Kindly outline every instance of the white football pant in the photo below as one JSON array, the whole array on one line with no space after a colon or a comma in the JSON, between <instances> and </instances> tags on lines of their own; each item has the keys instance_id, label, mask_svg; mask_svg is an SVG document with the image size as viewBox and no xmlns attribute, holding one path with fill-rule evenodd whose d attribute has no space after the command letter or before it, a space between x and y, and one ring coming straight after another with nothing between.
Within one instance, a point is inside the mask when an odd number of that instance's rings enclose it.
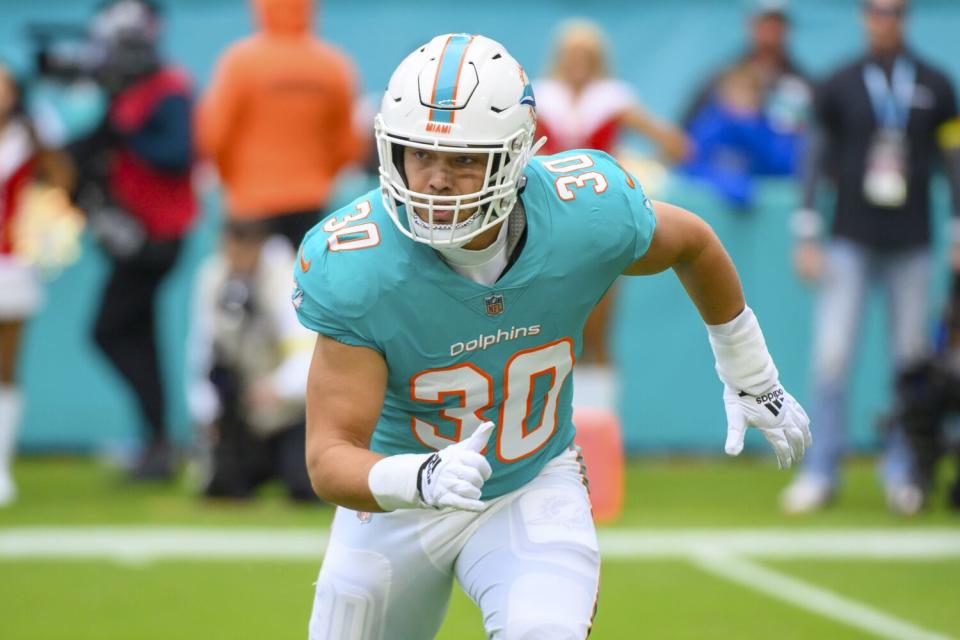
<instances>
[{"instance_id":1,"label":"white football pant","mask_svg":"<svg viewBox=\"0 0 960 640\"><path fill-rule=\"evenodd\" d=\"M491 500L483 513L454 510L413 509L368 515L338 507L328 547L319 576L309 628L309 640L428 640L434 638L444 620L454 577L482 611L484 628L490 640L583 640L589 633L598 592L600 560L597 539L577 452L570 449L549 462L533 480L519 490Z\"/></svg>"}]
</instances>

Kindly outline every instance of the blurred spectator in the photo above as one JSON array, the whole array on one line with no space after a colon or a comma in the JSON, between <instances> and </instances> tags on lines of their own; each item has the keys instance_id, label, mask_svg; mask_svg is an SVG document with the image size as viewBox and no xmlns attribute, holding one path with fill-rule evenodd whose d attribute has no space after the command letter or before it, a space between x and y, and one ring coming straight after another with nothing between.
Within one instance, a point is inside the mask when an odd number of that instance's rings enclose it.
<instances>
[{"instance_id":1,"label":"blurred spectator","mask_svg":"<svg viewBox=\"0 0 960 640\"><path fill-rule=\"evenodd\" d=\"M355 97L355 75L350 62L342 53L311 35L311 0L252 0L262 31L233 45L223 54L210 86L199 104L196 116L198 149L213 161L225 186L227 217L236 220L269 220L271 230L286 237L297 248L304 234L319 220L339 170L361 153L353 134L351 114Z\"/></svg>"},{"instance_id":2,"label":"blurred spectator","mask_svg":"<svg viewBox=\"0 0 960 640\"><path fill-rule=\"evenodd\" d=\"M109 108L99 127L88 137L77 142L71 149L79 172L77 203L87 214L92 233L113 263L96 321L95 338L102 351L131 386L148 426L147 444L131 475L133 479L168 479L173 472L165 412L165 400L156 342L156 304L158 288L177 260L183 239L191 227L197 208L191 182L190 83L184 72L164 64L157 49L162 19L154 4L140 0L115 0L102 7L93 19L92 34L105 53L96 78L109 97Z\"/></svg>"},{"instance_id":3,"label":"blurred spectator","mask_svg":"<svg viewBox=\"0 0 960 640\"><path fill-rule=\"evenodd\" d=\"M21 235L24 224L22 218L30 182L41 177L64 188L69 186L70 172L61 157L41 147L32 123L23 108L22 89L10 68L0 63L0 506L5 506L15 500L16 490L11 471L11 467L23 403L17 380L18 356L25 322L40 306L42 299L41 285L36 271L21 249Z\"/></svg>"},{"instance_id":4,"label":"blurred spectator","mask_svg":"<svg viewBox=\"0 0 960 640\"><path fill-rule=\"evenodd\" d=\"M683 133L674 126L656 119L642 108L633 91L626 83L609 76L606 36L596 24L581 18L563 23L554 40L554 49L549 77L534 81L534 92L537 98L538 136L545 135L548 139L541 152L548 154L579 148L591 148L613 153L619 134L625 129L632 130L652 140L666 157L675 162L680 160L687 154L687 142Z\"/></svg>"},{"instance_id":5,"label":"blurred spectator","mask_svg":"<svg viewBox=\"0 0 960 640\"><path fill-rule=\"evenodd\" d=\"M752 201L753 180L755 176L791 175L795 171L800 149L800 135L810 100L810 88L805 78L791 59L786 49L788 20L785 1L766 0L756 4L750 19L751 48L742 56L709 78L697 94L683 119L684 127L692 139L694 151L683 167L687 174L708 181L730 204L748 208Z\"/></svg>"},{"instance_id":6,"label":"blurred spectator","mask_svg":"<svg viewBox=\"0 0 960 640\"><path fill-rule=\"evenodd\" d=\"M954 211L954 267L960 266L960 225L960 143L957 102L952 84L942 72L917 56L904 42L906 0L868 0L862 7L869 48L865 55L835 72L817 90L815 104L817 131L811 138L811 169L804 183L803 209L794 216L793 226L797 241L795 259L798 274L818 286L813 362L813 423L816 435L801 472L782 496L782 506L791 513L820 509L832 498L839 484L839 470L845 447L846 395L850 362L857 340L866 293L873 284L880 283L886 296L893 361L898 370L906 370L927 354L927 313L931 267L930 180L932 167L939 153L938 135L942 136ZM909 453L901 428L891 430L881 470L888 504L896 512L912 514L922 506L922 493L915 481ZM821 238L822 221L815 209L815 189L821 173L826 173L837 188L836 210L828 237Z\"/></svg>"},{"instance_id":7,"label":"blurred spectator","mask_svg":"<svg viewBox=\"0 0 960 640\"><path fill-rule=\"evenodd\" d=\"M682 120L684 127L688 127L698 112L709 102L728 72L735 69L749 67L759 85L762 107L775 130L783 132L797 130L804 122L811 95L810 85L806 75L799 67L789 54L787 41L789 28L788 4L786 0L751 0L753 8L749 17L749 28L750 47L745 53L709 77L696 93Z\"/></svg>"},{"instance_id":8,"label":"blurred spectator","mask_svg":"<svg viewBox=\"0 0 960 640\"><path fill-rule=\"evenodd\" d=\"M551 154L578 148L598 149L613 154L621 133L626 130L637 132L655 143L662 154L672 162L684 159L688 149L687 137L671 124L658 120L642 108L634 92L626 82L610 77L606 36L596 24L581 18L562 23L555 38L549 76L533 82L537 103L537 136L548 136L541 152ZM615 292L612 288L593 311L585 326L583 352L578 363L575 404L611 408L614 403L613 383L608 368L608 333Z\"/></svg>"},{"instance_id":9,"label":"blurred spectator","mask_svg":"<svg viewBox=\"0 0 960 640\"><path fill-rule=\"evenodd\" d=\"M203 492L210 497L248 498L264 481L278 476L294 500L314 500L305 462L305 389L314 335L300 325L290 304L290 266L295 260L294 251L282 237L268 237L268 225L263 221L232 221L224 229L221 254L209 258L200 271L191 340L194 379L188 395L194 420L206 431L209 454L203 479Z\"/></svg>"},{"instance_id":10,"label":"blurred spectator","mask_svg":"<svg viewBox=\"0 0 960 640\"><path fill-rule=\"evenodd\" d=\"M802 140L798 131L777 131L772 125L764 110L761 80L756 68L748 63L726 72L715 86L714 91L686 126L695 150L681 168L686 174L708 182L728 203L740 208L749 208L752 204L754 177L761 176L791 175L795 172Z\"/></svg>"}]
</instances>

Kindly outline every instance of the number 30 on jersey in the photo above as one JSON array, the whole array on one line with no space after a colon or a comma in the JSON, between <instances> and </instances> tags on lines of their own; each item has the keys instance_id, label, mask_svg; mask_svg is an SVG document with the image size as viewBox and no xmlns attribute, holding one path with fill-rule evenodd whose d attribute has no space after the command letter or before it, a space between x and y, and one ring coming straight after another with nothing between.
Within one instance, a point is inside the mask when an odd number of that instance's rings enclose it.
<instances>
[{"instance_id":1,"label":"number 30 on jersey","mask_svg":"<svg viewBox=\"0 0 960 640\"><path fill-rule=\"evenodd\" d=\"M543 447L557 429L559 397L564 382L574 367L573 342L569 337L515 353L506 363L503 373L503 395L498 416L488 418L483 414L494 405L494 377L471 363L462 363L446 368L426 370L413 376L410 383L411 398L417 402L440 405L456 397L458 406L439 410L440 416L456 425L456 435L453 439L440 434L438 425L411 417L411 428L416 438L425 446L440 449L466 437L488 419L497 421L496 456L501 462L510 463L527 457ZM542 390L542 406L537 424L531 424L533 408L539 399L535 394L538 388Z\"/></svg>"},{"instance_id":2,"label":"number 30 on jersey","mask_svg":"<svg viewBox=\"0 0 960 640\"><path fill-rule=\"evenodd\" d=\"M380 244L380 234L376 222L369 221L360 223L359 221L366 219L372 212L371 203L367 200L356 205L354 212L346 215L339 219L335 216L330 217L322 226L322 230L330 235L327 239L328 246L330 251L349 251L374 247Z\"/></svg>"},{"instance_id":3,"label":"number 30 on jersey","mask_svg":"<svg viewBox=\"0 0 960 640\"><path fill-rule=\"evenodd\" d=\"M594 167L594 161L588 154L573 154L575 155L564 156L543 162L543 167L552 173L561 174L554 181L554 186L561 200L571 201L576 199L576 193L571 187L579 189L591 184L595 193L599 194L607 191L608 183L606 177L598 171L583 171ZM580 173L572 174L579 171Z\"/></svg>"}]
</instances>

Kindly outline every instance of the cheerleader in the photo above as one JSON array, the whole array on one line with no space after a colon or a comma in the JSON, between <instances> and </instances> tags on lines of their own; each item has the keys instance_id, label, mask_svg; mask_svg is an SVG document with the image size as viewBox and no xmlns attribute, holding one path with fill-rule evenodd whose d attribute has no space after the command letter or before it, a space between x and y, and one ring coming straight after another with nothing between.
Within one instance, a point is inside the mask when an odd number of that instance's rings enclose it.
<instances>
[{"instance_id":1,"label":"cheerleader","mask_svg":"<svg viewBox=\"0 0 960 640\"><path fill-rule=\"evenodd\" d=\"M17 430L22 412L22 396L16 380L16 363L25 321L37 310L41 302L42 292L37 276L31 266L14 252L14 231L19 202L35 171L38 158L38 149L32 129L22 109L20 90L10 70L0 64L0 507L14 501L16 490L11 473L11 466Z\"/></svg>"}]
</instances>

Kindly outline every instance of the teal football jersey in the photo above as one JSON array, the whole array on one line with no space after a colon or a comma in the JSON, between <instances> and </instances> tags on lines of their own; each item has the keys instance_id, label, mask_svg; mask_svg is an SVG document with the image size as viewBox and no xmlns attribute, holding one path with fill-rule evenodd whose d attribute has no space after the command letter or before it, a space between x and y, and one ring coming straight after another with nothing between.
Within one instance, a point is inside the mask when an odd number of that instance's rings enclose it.
<instances>
[{"instance_id":1,"label":"teal football jersey","mask_svg":"<svg viewBox=\"0 0 960 640\"><path fill-rule=\"evenodd\" d=\"M533 159L525 170L526 184L521 196L526 213L526 239L515 261L492 287L476 283L454 272L432 248L403 236L389 217L378 190L371 191L313 228L305 237L295 275L294 304L301 322L308 328L346 344L370 348L382 353L388 366L388 386L382 411L371 440L371 449L382 454L419 453L440 449L467 436L488 419L498 425L485 452L494 472L483 488L484 498L500 496L525 484L573 441L571 371L580 352L583 327L591 311L624 268L646 253L655 228L654 210L638 183L609 156L599 151L579 150Z\"/></svg>"}]
</instances>

